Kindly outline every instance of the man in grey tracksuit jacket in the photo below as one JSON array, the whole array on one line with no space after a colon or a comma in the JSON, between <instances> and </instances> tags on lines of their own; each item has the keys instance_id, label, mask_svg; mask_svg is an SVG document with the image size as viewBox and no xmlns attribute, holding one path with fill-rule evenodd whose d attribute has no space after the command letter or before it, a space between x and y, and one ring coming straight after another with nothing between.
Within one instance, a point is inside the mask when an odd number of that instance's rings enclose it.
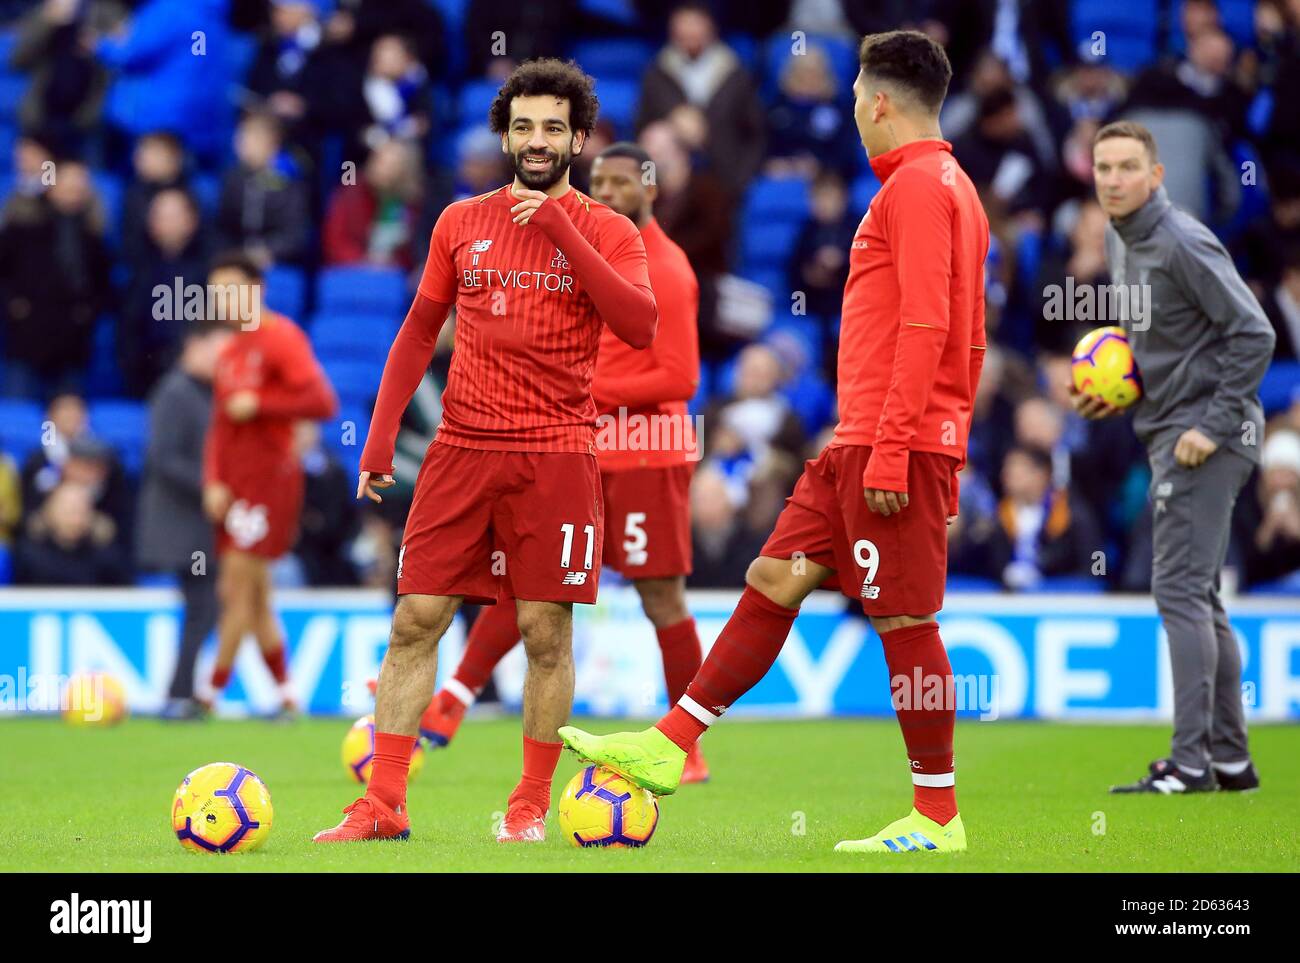
<instances>
[{"instance_id":1,"label":"man in grey tracksuit jacket","mask_svg":"<svg viewBox=\"0 0 1300 963\"><path fill-rule=\"evenodd\" d=\"M1265 423L1257 389L1273 355L1275 334L1259 304L1215 235L1189 214L1172 206L1160 182L1163 172L1144 127L1121 123L1102 129L1093 145L1098 197L1111 219L1106 232L1106 260L1113 285L1130 285L1130 303L1142 306L1123 321L1142 380L1144 396L1133 406L1135 432L1147 448L1153 476L1151 486L1154 543L1152 591L1168 637L1175 701L1171 759L1158 760L1140 781L1111 791L1167 793L1215 789L1253 789L1259 782L1250 759L1242 700L1239 648L1218 593L1219 574L1225 558L1234 502L1259 460ZM1080 412L1093 416L1115 413L1084 400Z\"/></svg>"}]
</instances>

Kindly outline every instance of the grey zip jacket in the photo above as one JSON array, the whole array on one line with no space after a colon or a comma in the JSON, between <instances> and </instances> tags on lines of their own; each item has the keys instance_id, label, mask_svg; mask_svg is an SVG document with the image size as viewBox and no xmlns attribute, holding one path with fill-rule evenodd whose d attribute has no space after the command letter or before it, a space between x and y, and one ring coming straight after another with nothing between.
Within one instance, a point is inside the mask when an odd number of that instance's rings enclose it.
<instances>
[{"instance_id":1,"label":"grey zip jacket","mask_svg":"<svg viewBox=\"0 0 1300 963\"><path fill-rule=\"evenodd\" d=\"M1135 432L1150 451L1173 443L1184 430L1194 427L1218 444L1258 464L1265 421L1257 390L1273 356L1276 335L1257 299L1240 277L1231 258L1214 234L1188 213L1171 205L1163 185L1135 213L1107 224L1105 250L1107 266L1114 285L1142 286L1142 293L1130 287L1139 309L1128 311L1122 323L1130 341L1143 382L1143 396L1133 407Z\"/></svg>"}]
</instances>

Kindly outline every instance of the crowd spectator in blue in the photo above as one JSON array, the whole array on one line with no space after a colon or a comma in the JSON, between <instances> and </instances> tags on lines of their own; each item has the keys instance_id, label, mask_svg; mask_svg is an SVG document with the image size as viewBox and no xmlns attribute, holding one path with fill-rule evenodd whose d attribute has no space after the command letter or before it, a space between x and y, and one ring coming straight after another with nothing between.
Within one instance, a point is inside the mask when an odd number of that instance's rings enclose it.
<instances>
[{"instance_id":1,"label":"crowd spectator in blue","mask_svg":"<svg viewBox=\"0 0 1300 963\"><path fill-rule=\"evenodd\" d=\"M827 171L818 174L811 184L811 213L799 232L789 263L789 289L806 294L806 313L824 320L823 340L828 358L828 366L833 368L835 339L830 324L840 315L844 288L849 272L849 253L861 216L849 211L847 187L836 172Z\"/></svg>"},{"instance_id":2,"label":"crowd spectator in blue","mask_svg":"<svg viewBox=\"0 0 1300 963\"><path fill-rule=\"evenodd\" d=\"M805 52L788 58L782 71L778 98L769 111L768 159L764 172L774 176L811 176L821 169L829 169L848 181L863 165L863 153L853 116L852 101L840 91L826 56L818 46L810 45Z\"/></svg>"},{"instance_id":3,"label":"crowd spectator in blue","mask_svg":"<svg viewBox=\"0 0 1300 963\"><path fill-rule=\"evenodd\" d=\"M270 23L264 30L253 61L243 80L245 109L267 111L281 122L289 140L312 152L331 123L331 116L341 85L347 81L349 64L326 40L322 18L327 4L310 0L273 0L270 4ZM351 68L359 76L359 68Z\"/></svg>"},{"instance_id":4,"label":"crowd spectator in blue","mask_svg":"<svg viewBox=\"0 0 1300 963\"><path fill-rule=\"evenodd\" d=\"M110 140L109 157L114 167L125 167L131 140L159 128L175 131L195 155L212 162L224 147L228 106L225 98L213 93L225 90L230 79L226 24L227 0L143 0L120 27L94 38L94 56L112 73L104 112Z\"/></svg>"}]
</instances>

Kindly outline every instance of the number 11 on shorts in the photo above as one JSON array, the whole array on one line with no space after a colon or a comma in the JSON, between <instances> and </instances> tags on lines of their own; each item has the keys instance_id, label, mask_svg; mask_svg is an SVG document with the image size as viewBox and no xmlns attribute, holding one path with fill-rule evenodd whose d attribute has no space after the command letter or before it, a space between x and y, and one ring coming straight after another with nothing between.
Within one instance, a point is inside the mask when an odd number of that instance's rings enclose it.
<instances>
[{"instance_id":1,"label":"number 11 on shorts","mask_svg":"<svg viewBox=\"0 0 1300 963\"><path fill-rule=\"evenodd\" d=\"M565 523L560 526L564 537L560 566L566 569L570 568L571 555L575 530L574 523ZM586 537L586 549L584 559L584 568L592 569L594 557L594 526L589 524L584 526L583 530Z\"/></svg>"}]
</instances>

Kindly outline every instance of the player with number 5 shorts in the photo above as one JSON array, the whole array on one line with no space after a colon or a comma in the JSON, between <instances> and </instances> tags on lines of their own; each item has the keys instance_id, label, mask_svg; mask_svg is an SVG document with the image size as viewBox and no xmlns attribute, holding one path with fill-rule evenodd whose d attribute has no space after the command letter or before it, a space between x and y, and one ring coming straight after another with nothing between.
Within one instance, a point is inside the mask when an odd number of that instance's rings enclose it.
<instances>
[{"instance_id":1,"label":"player with number 5 shorts","mask_svg":"<svg viewBox=\"0 0 1300 963\"><path fill-rule=\"evenodd\" d=\"M890 853L952 851L966 848L965 831L956 807L953 744L955 713L951 668L934 618L942 605L946 572L946 524L958 506L957 472L964 462L971 415L985 348L983 267L989 244L988 224L975 189L940 133L938 118L952 71L942 47L918 31L867 35L859 48L860 70L854 86L857 129L881 187L861 221L849 252L850 273L844 293L838 364L839 423L829 447L806 468L758 559L750 566L742 599L685 694L663 719L649 730L596 736L568 726L559 730L563 741L583 758L615 770L658 795L677 790L689 750L722 713L765 675L780 653L803 599L816 588L833 587L859 601L882 640L913 786L913 810L869 838L840 842L837 851Z\"/></svg>"}]
</instances>

